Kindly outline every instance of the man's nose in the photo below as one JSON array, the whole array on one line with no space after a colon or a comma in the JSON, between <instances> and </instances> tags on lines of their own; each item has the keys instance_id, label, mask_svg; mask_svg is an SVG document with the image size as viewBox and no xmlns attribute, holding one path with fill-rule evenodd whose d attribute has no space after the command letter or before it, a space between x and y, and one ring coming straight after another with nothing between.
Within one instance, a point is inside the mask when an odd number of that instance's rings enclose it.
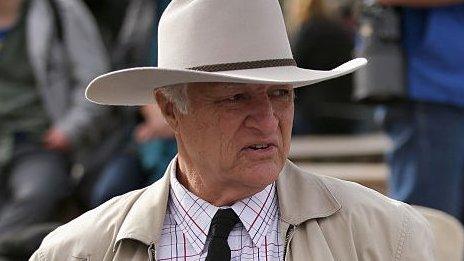
<instances>
[{"instance_id":1,"label":"man's nose","mask_svg":"<svg viewBox=\"0 0 464 261\"><path fill-rule=\"evenodd\" d=\"M250 108L250 112L246 120L245 125L247 127L255 129L259 131L263 134L266 135L274 133L278 125L278 120L275 114L274 108L268 96L263 99L259 99L259 101L255 101Z\"/></svg>"}]
</instances>

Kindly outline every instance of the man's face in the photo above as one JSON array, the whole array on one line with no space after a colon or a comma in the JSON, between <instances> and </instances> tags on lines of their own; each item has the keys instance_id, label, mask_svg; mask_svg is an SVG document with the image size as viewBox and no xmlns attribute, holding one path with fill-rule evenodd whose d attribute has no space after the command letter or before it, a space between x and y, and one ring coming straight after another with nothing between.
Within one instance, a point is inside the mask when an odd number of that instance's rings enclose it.
<instances>
[{"instance_id":1,"label":"man's face","mask_svg":"<svg viewBox=\"0 0 464 261\"><path fill-rule=\"evenodd\" d=\"M177 139L180 144L179 148L180 158L192 166L208 184L214 184L226 186L230 188L236 186L241 187L245 186L251 189L263 187L275 181L284 165L289 151L294 109L294 96L292 87L285 85L264 85L217 83L211 84L197 83L189 85L187 92L189 103L188 114L179 116Z\"/></svg>"}]
</instances>

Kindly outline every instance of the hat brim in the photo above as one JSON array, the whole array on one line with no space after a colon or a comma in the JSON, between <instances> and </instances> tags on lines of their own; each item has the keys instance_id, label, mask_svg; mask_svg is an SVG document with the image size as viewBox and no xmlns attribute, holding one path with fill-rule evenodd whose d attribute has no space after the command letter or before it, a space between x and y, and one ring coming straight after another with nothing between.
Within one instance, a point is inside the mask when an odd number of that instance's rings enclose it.
<instances>
[{"instance_id":1,"label":"hat brim","mask_svg":"<svg viewBox=\"0 0 464 261\"><path fill-rule=\"evenodd\" d=\"M86 90L86 95L87 99L98 104L111 105L145 105L154 103L154 97L153 93L154 89L165 86L184 83L199 82L227 82L242 83L265 84L290 84L295 88L312 84L344 75L352 72L366 64L367 60L363 58L358 58L345 63L338 67L328 71L303 69L293 66L274 67L240 70L216 72L205 72L192 70L170 69L155 67L142 67L126 69L108 73L98 77L91 82Z\"/></svg>"}]
</instances>

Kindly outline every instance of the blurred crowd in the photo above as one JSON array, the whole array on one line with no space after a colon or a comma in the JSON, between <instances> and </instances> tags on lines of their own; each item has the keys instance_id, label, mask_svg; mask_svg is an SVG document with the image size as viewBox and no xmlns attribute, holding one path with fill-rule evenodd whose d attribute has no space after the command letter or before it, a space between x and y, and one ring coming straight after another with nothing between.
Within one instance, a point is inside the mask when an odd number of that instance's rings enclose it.
<instances>
[{"instance_id":1,"label":"blurred crowd","mask_svg":"<svg viewBox=\"0 0 464 261\"><path fill-rule=\"evenodd\" d=\"M36 249L45 235L63 222L120 194L149 185L163 176L165 167L176 153L176 145L171 132L155 105L140 107L104 107L87 102L84 95L87 84L95 77L109 71L138 66L157 66L157 26L160 16L171 0L1 0L0 5L0 260L24 260ZM422 6L414 4L413 0L350 1L344 0L281 0L295 59L301 68L326 70L332 69L358 55L371 57L373 66L356 76L350 75L296 90L294 134L355 134L378 131L382 128L374 123L374 114L380 115L385 129L394 142L394 149L388 157L391 168L391 196L399 200L440 209L462 219L464 172L464 78L464 4L456 0ZM387 91L375 92L384 85Z\"/></svg>"}]
</instances>

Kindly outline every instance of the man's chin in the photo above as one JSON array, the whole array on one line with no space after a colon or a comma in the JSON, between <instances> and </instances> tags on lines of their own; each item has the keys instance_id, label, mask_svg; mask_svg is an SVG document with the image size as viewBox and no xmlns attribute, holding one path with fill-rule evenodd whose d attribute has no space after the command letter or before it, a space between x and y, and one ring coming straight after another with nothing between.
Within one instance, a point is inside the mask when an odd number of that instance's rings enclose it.
<instances>
[{"instance_id":1,"label":"man's chin","mask_svg":"<svg viewBox=\"0 0 464 261\"><path fill-rule=\"evenodd\" d=\"M250 175L251 179L254 179L256 183L269 184L276 180L278 177L283 167L283 163L277 163L273 161L257 161L259 162L254 162L250 164L247 166L245 171Z\"/></svg>"}]
</instances>

